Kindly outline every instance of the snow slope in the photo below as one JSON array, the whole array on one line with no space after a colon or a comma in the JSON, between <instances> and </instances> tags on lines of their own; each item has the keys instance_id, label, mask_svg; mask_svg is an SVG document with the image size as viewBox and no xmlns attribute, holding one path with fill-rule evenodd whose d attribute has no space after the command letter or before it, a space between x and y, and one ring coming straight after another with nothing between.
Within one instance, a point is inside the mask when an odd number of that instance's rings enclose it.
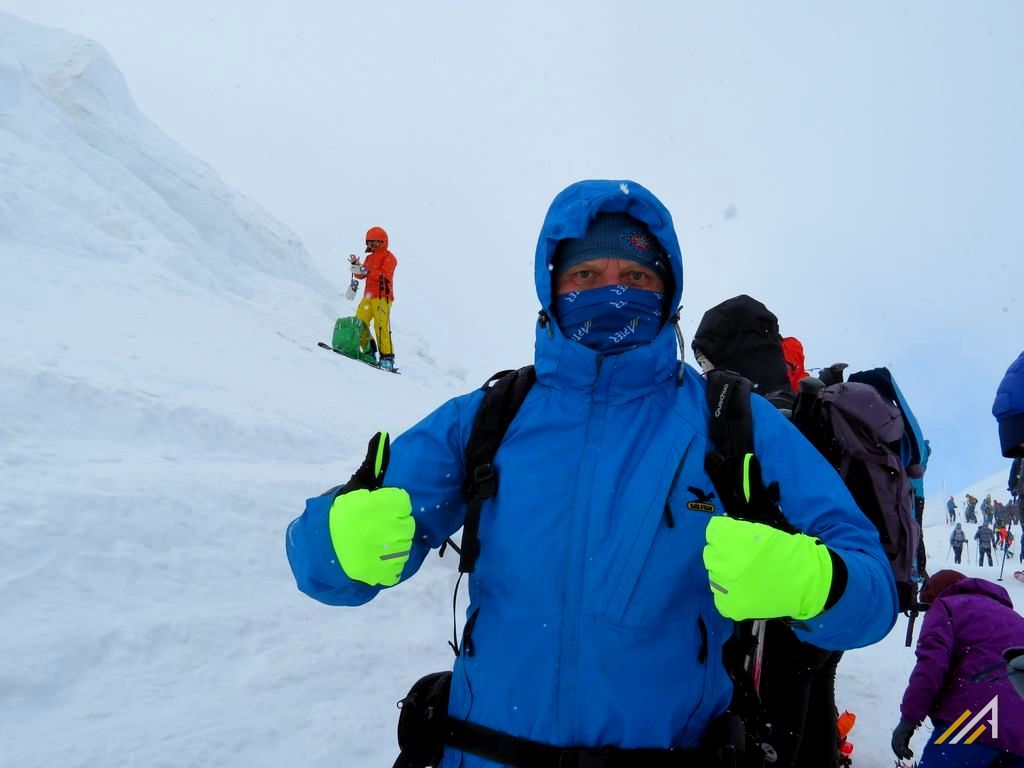
<instances>
[{"instance_id":1,"label":"snow slope","mask_svg":"<svg viewBox=\"0 0 1024 768\"><path fill-rule=\"evenodd\" d=\"M335 765L339 754L387 754L394 703L411 676L443 662L450 610L444 562L433 590L430 575L404 600L433 607L431 631L411 640L390 596L364 612L331 612L298 595L283 554L284 528L308 497L348 476L366 440L378 427L399 431L467 384L432 362L430 349L404 326L415 324L415 308L395 319L404 376L387 376L315 348L337 315L352 309L310 265L306 251L288 229L224 185L209 167L189 156L137 111L116 67L95 43L0 16L0 419L0 626L0 764L29 766ZM376 655L411 658L374 675Z\"/></svg>"},{"instance_id":2,"label":"snow slope","mask_svg":"<svg viewBox=\"0 0 1024 768\"><path fill-rule=\"evenodd\" d=\"M0 764L24 766L389 766L394 755L395 702L419 675L450 665L452 559L431 558L416 579L358 610L331 609L302 597L294 587L283 552L284 529L307 497L348 477L371 433L382 427L398 433L448 397L477 385L458 368L437 364L427 344L411 331L430 307L404 302L394 324L403 376L388 376L316 349L335 316L351 309L313 268L303 247L285 227L225 186L208 166L190 157L138 112L115 65L95 43L0 16L0 360L0 672ZM903 624L882 645L849 654L840 671L841 703L862 717L854 735L863 765L889 765L888 736L913 656L901 648ZM933 551L944 551L942 526L928 529ZM526 360L530 350L509 350L510 365Z\"/></svg>"}]
</instances>

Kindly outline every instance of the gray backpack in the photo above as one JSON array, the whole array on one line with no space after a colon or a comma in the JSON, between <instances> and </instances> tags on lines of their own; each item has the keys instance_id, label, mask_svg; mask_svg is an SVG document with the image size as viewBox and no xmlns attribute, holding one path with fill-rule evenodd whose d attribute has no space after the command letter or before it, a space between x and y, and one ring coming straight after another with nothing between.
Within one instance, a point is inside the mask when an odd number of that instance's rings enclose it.
<instances>
[{"instance_id":1,"label":"gray backpack","mask_svg":"<svg viewBox=\"0 0 1024 768\"><path fill-rule=\"evenodd\" d=\"M825 386L818 380L808 378L800 382L801 389L793 409L793 422L837 470L861 510L877 529L895 579L901 612L912 609L917 591L913 578L919 533L914 514L914 494L910 479L898 453L906 426L900 409L882 397L874 387L864 383L843 382Z\"/></svg>"}]
</instances>

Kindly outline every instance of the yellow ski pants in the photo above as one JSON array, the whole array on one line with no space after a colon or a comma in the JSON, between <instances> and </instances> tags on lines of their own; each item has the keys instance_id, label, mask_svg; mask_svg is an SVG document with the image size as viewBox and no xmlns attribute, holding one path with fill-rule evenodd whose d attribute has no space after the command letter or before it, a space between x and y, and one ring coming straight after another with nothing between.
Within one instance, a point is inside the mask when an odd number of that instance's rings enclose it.
<instances>
[{"instance_id":1,"label":"yellow ski pants","mask_svg":"<svg viewBox=\"0 0 1024 768\"><path fill-rule=\"evenodd\" d=\"M389 321L391 302L386 299L368 297L364 296L358 305L355 316L361 320L369 327L372 321L376 338L378 350L381 355L392 355L393 353ZM363 338L360 345L364 348L368 345L369 339Z\"/></svg>"}]
</instances>

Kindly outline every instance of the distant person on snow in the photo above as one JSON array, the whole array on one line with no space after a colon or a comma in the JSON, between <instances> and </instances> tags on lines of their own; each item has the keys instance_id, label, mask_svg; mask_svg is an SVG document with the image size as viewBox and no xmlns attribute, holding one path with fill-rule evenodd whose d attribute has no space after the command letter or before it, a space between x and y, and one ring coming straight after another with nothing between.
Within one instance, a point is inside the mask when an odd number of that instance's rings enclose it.
<instances>
[{"instance_id":1,"label":"distant person on snow","mask_svg":"<svg viewBox=\"0 0 1024 768\"><path fill-rule=\"evenodd\" d=\"M1014 539L1012 532L1004 525L995 530L998 551L1007 551L1011 550Z\"/></svg>"},{"instance_id":2,"label":"distant person on snow","mask_svg":"<svg viewBox=\"0 0 1024 768\"><path fill-rule=\"evenodd\" d=\"M1008 520L1008 513L1005 505L997 499L993 499L993 504L994 528L1000 528L1004 526Z\"/></svg>"},{"instance_id":3,"label":"distant person on snow","mask_svg":"<svg viewBox=\"0 0 1024 768\"><path fill-rule=\"evenodd\" d=\"M365 241L367 257L361 262L354 253L349 256L353 279L365 281L364 295L357 308L356 315L368 327L373 323L380 368L394 370L394 355L390 327L390 311L394 298L394 273L397 266L397 259L388 249L388 235L383 228L373 227L367 231ZM361 346L364 350L369 343L369 338L363 338Z\"/></svg>"},{"instance_id":4,"label":"distant person on snow","mask_svg":"<svg viewBox=\"0 0 1024 768\"><path fill-rule=\"evenodd\" d=\"M479 512L477 536L463 530L462 564L469 575L470 605L449 688L441 693L435 736L443 744L442 768L492 766L721 766L727 746L745 746L734 716L727 714L733 690L722 653L737 620L791 617L798 636L828 650L870 645L886 635L896 620L895 582L878 536L830 465L767 401L750 397L756 449L747 463L751 492L759 499L773 487L796 534L725 515L707 470L709 412L703 378L677 358L677 315L683 284L682 256L669 212L655 196L633 181L583 181L559 193L548 211L537 246L535 276L541 311L536 325L535 380L530 386L489 471L465 477L467 443L486 391L478 390L451 400L393 442L374 435L366 461L349 483L311 500L285 536L288 558L300 590L329 605L360 605L415 574L431 549L439 547L467 521L468 498ZM349 635L338 640L348 649L372 645L374 637Z\"/></svg>"},{"instance_id":5,"label":"distant person on snow","mask_svg":"<svg viewBox=\"0 0 1024 768\"><path fill-rule=\"evenodd\" d=\"M979 553L979 566L983 566L986 555L989 562L989 566L993 566L992 555L992 548L994 540L994 534L987 522L983 522L974 535L974 539L978 541Z\"/></svg>"},{"instance_id":6,"label":"distant person on snow","mask_svg":"<svg viewBox=\"0 0 1024 768\"><path fill-rule=\"evenodd\" d=\"M1021 520L1020 513L1020 503L1024 496L1024 460L1020 457L1016 457L1011 464L1007 488L1012 497L1008 507L1011 524L1016 525Z\"/></svg>"},{"instance_id":7,"label":"distant person on snow","mask_svg":"<svg viewBox=\"0 0 1024 768\"><path fill-rule=\"evenodd\" d=\"M979 501L974 497L968 494L964 502L965 506L964 511L964 519L968 522L978 522L978 516L975 512L975 508Z\"/></svg>"},{"instance_id":8,"label":"distant person on snow","mask_svg":"<svg viewBox=\"0 0 1024 768\"><path fill-rule=\"evenodd\" d=\"M947 522L951 524L952 523L956 522L956 512L957 506L952 495L947 502Z\"/></svg>"},{"instance_id":9,"label":"distant person on snow","mask_svg":"<svg viewBox=\"0 0 1024 768\"><path fill-rule=\"evenodd\" d=\"M962 551L967 539L966 535L962 528L960 523L956 523L955 528L950 537L950 544L954 554L956 564L961 564Z\"/></svg>"},{"instance_id":10,"label":"distant person on snow","mask_svg":"<svg viewBox=\"0 0 1024 768\"><path fill-rule=\"evenodd\" d=\"M991 525L993 522L993 506L991 496L991 494L987 494L984 500L981 502L980 509L982 513L982 522Z\"/></svg>"},{"instance_id":11,"label":"distant person on snow","mask_svg":"<svg viewBox=\"0 0 1024 768\"><path fill-rule=\"evenodd\" d=\"M976 524L977 523L976 508L978 501L979 500L968 493L966 496L965 521Z\"/></svg>"},{"instance_id":12,"label":"distant person on snow","mask_svg":"<svg viewBox=\"0 0 1024 768\"><path fill-rule=\"evenodd\" d=\"M925 615L916 649L917 661L902 700L901 719L892 736L892 750L903 761L914 756L909 746L912 734L926 716L932 719L933 731L918 765L925 768L1024 768L1024 703L1006 676L1003 653L1007 648L1024 645L1024 618L1016 612L1006 590L993 582L978 578L969 578L956 570L940 570L930 577L921 593L921 601L930 605ZM940 744L936 743L966 711L975 714L981 713L996 696L998 700L999 729L995 740L989 727L974 741L952 743L956 729Z\"/></svg>"}]
</instances>

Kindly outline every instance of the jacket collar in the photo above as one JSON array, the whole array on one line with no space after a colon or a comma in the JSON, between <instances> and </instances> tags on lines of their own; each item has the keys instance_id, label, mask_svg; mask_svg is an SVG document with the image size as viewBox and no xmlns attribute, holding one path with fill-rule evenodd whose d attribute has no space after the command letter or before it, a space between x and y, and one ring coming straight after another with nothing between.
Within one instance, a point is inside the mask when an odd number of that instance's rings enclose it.
<instances>
[{"instance_id":1,"label":"jacket collar","mask_svg":"<svg viewBox=\"0 0 1024 768\"><path fill-rule=\"evenodd\" d=\"M536 330L535 362L538 381L547 386L571 393L589 396L599 388L606 391L609 401L622 402L649 394L656 387L673 380L681 383L681 364L677 358L675 330L671 324L666 324L652 342L623 353L608 356L565 338L555 324L549 320L543 324L539 323Z\"/></svg>"}]
</instances>

